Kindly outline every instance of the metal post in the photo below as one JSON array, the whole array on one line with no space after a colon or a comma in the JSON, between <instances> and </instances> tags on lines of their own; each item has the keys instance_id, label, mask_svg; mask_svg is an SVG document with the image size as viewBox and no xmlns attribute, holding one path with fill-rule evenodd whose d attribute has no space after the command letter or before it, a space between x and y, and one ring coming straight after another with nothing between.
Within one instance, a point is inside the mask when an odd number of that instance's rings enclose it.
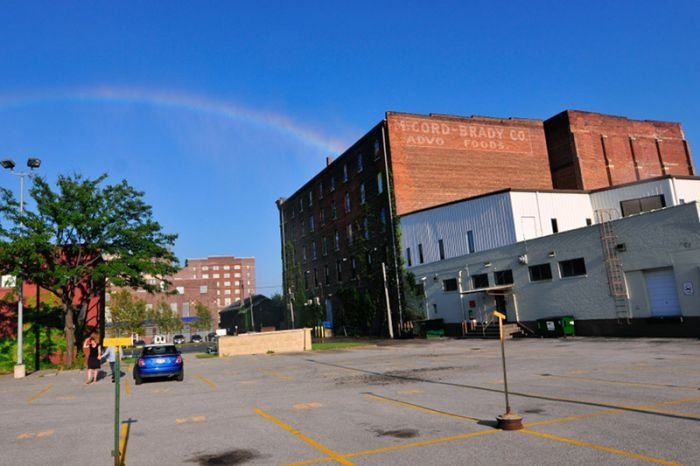
<instances>
[{"instance_id":1,"label":"metal post","mask_svg":"<svg viewBox=\"0 0 700 466\"><path fill-rule=\"evenodd\" d=\"M114 446L113 455L115 459L115 466L121 466L119 444L120 413L120 380L121 376L120 361L121 357L120 352L120 346L118 345L114 347L116 352L115 357L115 407L114 430Z\"/></svg>"},{"instance_id":2,"label":"metal post","mask_svg":"<svg viewBox=\"0 0 700 466\"><path fill-rule=\"evenodd\" d=\"M391 308L390 304L389 293L387 285L386 270L386 266L384 262L382 262L382 270L384 286L386 304L387 310L387 314L389 335L392 340L394 337L393 330L393 326L391 312Z\"/></svg>"},{"instance_id":3,"label":"metal post","mask_svg":"<svg viewBox=\"0 0 700 466\"><path fill-rule=\"evenodd\" d=\"M23 378L26 374L26 369L23 363L23 279L22 281L21 270L16 279L18 290L18 319L17 342L17 363L14 370L14 378ZM19 204L20 214L20 219L23 215L23 204L24 200L23 196L24 186L24 176L27 174L21 173L17 175L20 177L20 200Z\"/></svg>"},{"instance_id":4,"label":"metal post","mask_svg":"<svg viewBox=\"0 0 700 466\"><path fill-rule=\"evenodd\" d=\"M505 413L497 417L498 425L502 430L519 430L523 428L522 417L512 412L509 402L508 388L506 366L505 350L503 328L503 320L507 316L497 311L492 314L498 318L499 326L499 334L501 347L504 384L504 388L506 409Z\"/></svg>"}]
</instances>

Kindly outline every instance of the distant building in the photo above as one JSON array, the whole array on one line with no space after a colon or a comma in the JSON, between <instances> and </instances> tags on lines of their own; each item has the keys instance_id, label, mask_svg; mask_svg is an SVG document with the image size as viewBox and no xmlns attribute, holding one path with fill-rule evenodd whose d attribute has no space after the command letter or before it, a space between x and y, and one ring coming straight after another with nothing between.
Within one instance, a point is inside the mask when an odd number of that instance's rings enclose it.
<instances>
[{"instance_id":1,"label":"distant building","mask_svg":"<svg viewBox=\"0 0 700 466\"><path fill-rule=\"evenodd\" d=\"M282 247L284 293L288 304L293 309L309 302L324 306L326 320L332 321L343 312L336 294L344 290L357 290L367 294L380 309L373 329L386 329L387 302L391 310L394 327L403 324L405 307L405 270L428 253L417 246L404 256L404 218L416 212L501 190L538 191L572 190L572 200L578 191L602 188L668 175L695 176L689 149L679 124L636 120L588 112L566 111L546 121L529 119L422 115L388 112L383 120L334 160L328 159L325 167L290 196L278 200ZM480 219L485 227L496 229L498 211L486 209ZM595 222L592 208L586 215L578 215L576 222ZM551 228L575 228L581 224L563 222ZM522 230L539 227L533 224L516 227Z\"/></svg>"},{"instance_id":2,"label":"distant building","mask_svg":"<svg viewBox=\"0 0 700 466\"><path fill-rule=\"evenodd\" d=\"M146 301L148 307L152 308L162 301L167 302L173 313L177 314L185 323L193 322L196 318L196 303L200 302L209 308L212 318L211 329L218 328L219 311L227 306L241 301L254 294L256 288L255 259L251 257L219 256L210 256L206 258L197 258L187 259L183 268L169 280L173 283L169 293L163 293L151 294L141 290L134 292L135 296ZM156 285L158 281L154 278L149 278L152 284Z\"/></svg>"}]
</instances>

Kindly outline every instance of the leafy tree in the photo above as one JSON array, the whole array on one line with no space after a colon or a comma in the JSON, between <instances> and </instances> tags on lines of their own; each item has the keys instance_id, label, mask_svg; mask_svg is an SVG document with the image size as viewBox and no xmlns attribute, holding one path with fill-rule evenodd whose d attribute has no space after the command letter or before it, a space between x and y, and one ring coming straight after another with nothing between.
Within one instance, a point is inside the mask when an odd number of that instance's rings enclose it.
<instances>
[{"instance_id":1,"label":"leafy tree","mask_svg":"<svg viewBox=\"0 0 700 466\"><path fill-rule=\"evenodd\" d=\"M152 208L142 200L144 193L133 188L124 180L117 184L104 186L106 173L92 180L77 174L70 176L59 176L55 191L43 178L35 177L29 192L36 210L27 210L20 216L18 203L8 189L0 189L0 271L30 280L52 293L60 300L64 318L64 326L68 363L75 361L76 342L81 342L85 327L85 315L90 302L101 296L108 284L144 289L150 292L160 291L160 280L168 284L167 278L177 271L177 260L171 250L177 235L164 233L160 224L153 219ZM156 278L155 282L146 281L148 276Z\"/></svg>"},{"instance_id":2,"label":"leafy tree","mask_svg":"<svg viewBox=\"0 0 700 466\"><path fill-rule=\"evenodd\" d=\"M147 318L146 301L136 298L126 289L121 289L110 294L109 308L111 315L111 320L115 329L120 333L131 334L144 334L144 322Z\"/></svg>"},{"instance_id":3,"label":"leafy tree","mask_svg":"<svg viewBox=\"0 0 700 466\"><path fill-rule=\"evenodd\" d=\"M197 319L193 326L198 330L210 330L212 321L211 313L208 307L197 300L195 307Z\"/></svg>"},{"instance_id":4,"label":"leafy tree","mask_svg":"<svg viewBox=\"0 0 700 466\"><path fill-rule=\"evenodd\" d=\"M182 322L176 312L174 312L166 301L161 300L151 312L151 320L153 320L157 328L159 333L165 333L168 338L171 332L182 330L183 326Z\"/></svg>"}]
</instances>

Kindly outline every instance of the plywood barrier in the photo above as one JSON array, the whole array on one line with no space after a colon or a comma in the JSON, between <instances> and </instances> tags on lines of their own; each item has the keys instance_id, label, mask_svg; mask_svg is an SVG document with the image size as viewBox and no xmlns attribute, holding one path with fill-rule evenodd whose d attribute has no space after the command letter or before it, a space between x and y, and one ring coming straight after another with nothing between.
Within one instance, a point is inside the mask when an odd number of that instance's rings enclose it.
<instances>
[{"instance_id":1,"label":"plywood barrier","mask_svg":"<svg viewBox=\"0 0 700 466\"><path fill-rule=\"evenodd\" d=\"M311 328L256 333L248 333L235 336L221 336L218 340L218 353L220 357L229 356L274 353L299 352L311 350Z\"/></svg>"}]
</instances>

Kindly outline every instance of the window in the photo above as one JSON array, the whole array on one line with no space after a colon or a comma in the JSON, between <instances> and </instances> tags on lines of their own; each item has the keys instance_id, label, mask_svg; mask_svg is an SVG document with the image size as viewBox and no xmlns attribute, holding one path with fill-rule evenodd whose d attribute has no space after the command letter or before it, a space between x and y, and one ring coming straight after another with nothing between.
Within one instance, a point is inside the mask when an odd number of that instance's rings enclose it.
<instances>
[{"instance_id":1,"label":"window","mask_svg":"<svg viewBox=\"0 0 700 466\"><path fill-rule=\"evenodd\" d=\"M313 202L313 191L310 190L308 193L308 206L312 206Z\"/></svg>"},{"instance_id":2,"label":"window","mask_svg":"<svg viewBox=\"0 0 700 466\"><path fill-rule=\"evenodd\" d=\"M347 241L348 245L352 245L353 241L353 228L352 224L348 224L347 227Z\"/></svg>"},{"instance_id":3,"label":"window","mask_svg":"<svg viewBox=\"0 0 700 466\"><path fill-rule=\"evenodd\" d=\"M200 294L206 294L208 291L208 286L206 285L201 285L200 288Z\"/></svg>"},{"instance_id":4,"label":"window","mask_svg":"<svg viewBox=\"0 0 700 466\"><path fill-rule=\"evenodd\" d=\"M471 277L472 279L472 284L473 288L477 289L478 288L488 288L489 285L488 274L476 274Z\"/></svg>"},{"instance_id":5,"label":"window","mask_svg":"<svg viewBox=\"0 0 700 466\"><path fill-rule=\"evenodd\" d=\"M313 213L309 218L309 232L313 232L315 231L314 218Z\"/></svg>"},{"instance_id":6,"label":"window","mask_svg":"<svg viewBox=\"0 0 700 466\"><path fill-rule=\"evenodd\" d=\"M231 298L225 298L224 301L224 305L227 306L231 304Z\"/></svg>"},{"instance_id":7,"label":"window","mask_svg":"<svg viewBox=\"0 0 700 466\"><path fill-rule=\"evenodd\" d=\"M323 199L324 193L323 185L323 181L320 181L319 184L319 196L318 194L319 199Z\"/></svg>"},{"instance_id":8,"label":"window","mask_svg":"<svg viewBox=\"0 0 700 466\"><path fill-rule=\"evenodd\" d=\"M185 317L189 317L190 315L190 302L186 301L182 303L183 309L182 316Z\"/></svg>"},{"instance_id":9,"label":"window","mask_svg":"<svg viewBox=\"0 0 700 466\"><path fill-rule=\"evenodd\" d=\"M363 217L363 235L364 239L368 240L369 238L369 228L368 219L367 217Z\"/></svg>"},{"instance_id":10,"label":"window","mask_svg":"<svg viewBox=\"0 0 700 466\"><path fill-rule=\"evenodd\" d=\"M342 281L342 259L341 261L340 259L336 261L336 269L337 281L340 282Z\"/></svg>"},{"instance_id":11,"label":"window","mask_svg":"<svg viewBox=\"0 0 700 466\"><path fill-rule=\"evenodd\" d=\"M424 263L424 258L422 244L418 244L419 263L422 264Z\"/></svg>"},{"instance_id":12,"label":"window","mask_svg":"<svg viewBox=\"0 0 700 466\"><path fill-rule=\"evenodd\" d=\"M473 253L475 252L475 248L473 231L469 230L467 233L467 241L468 251L469 253Z\"/></svg>"},{"instance_id":13,"label":"window","mask_svg":"<svg viewBox=\"0 0 700 466\"><path fill-rule=\"evenodd\" d=\"M458 287L458 285L457 278L449 278L451 279L447 279L443 280L443 290L447 292L450 291L457 291Z\"/></svg>"},{"instance_id":14,"label":"window","mask_svg":"<svg viewBox=\"0 0 700 466\"><path fill-rule=\"evenodd\" d=\"M585 221L586 225L588 226L592 225L592 219L590 218L586 218Z\"/></svg>"},{"instance_id":15,"label":"window","mask_svg":"<svg viewBox=\"0 0 700 466\"><path fill-rule=\"evenodd\" d=\"M229 287L231 283L230 281L225 281L224 284L225 287Z\"/></svg>"},{"instance_id":16,"label":"window","mask_svg":"<svg viewBox=\"0 0 700 466\"><path fill-rule=\"evenodd\" d=\"M349 177L348 176L348 168L347 164L344 164L343 167L343 182L348 182Z\"/></svg>"},{"instance_id":17,"label":"window","mask_svg":"<svg viewBox=\"0 0 700 466\"><path fill-rule=\"evenodd\" d=\"M335 179L332 175L330 178L330 192L334 192L335 190Z\"/></svg>"},{"instance_id":18,"label":"window","mask_svg":"<svg viewBox=\"0 0 700 466\"><path fill-rule=\"evenodd\" d=\"M623 217L662 208L665 207L665 199L663 195L657 195L648 197L622 201L620 204Z\"/></svg>"},{"instance_id":19,"label":"window","mask_svg":"<svg viewBox=\"0 0 700 466\"><path fill-rule=\"evenodd\" d=\"M176 286L177 293L181 295L184 294L184 287L180 286L178 286L177 288Z\"/></svg>"},{"instance_id":20,"label":"window","mask_svg":"<svg viewBox=\"0 0 700 466\"><path fill-rule=\"evenodd\" d=\"M313 270L313 274L314 286L318 287L319 286L319 282L318 277L317 270L315 267Z\"/></svg>"},{"instance_id":21,"label":"window","mask_svg":"<svg viewBox=\"0 0 700 466\"><path fill-rule=\"evenodd\" d=\"M207 266L203 266L202 265L201 270L206 271L210 270L209 269L209 267Z\"/></svg>"},{"instance_id":22,"label":"window","mask_svg":"<svg viewBox=\"0 0 700 466\"><path fill-rule=\"evenodd\" d=\"M328 265L324 265L324 283L327 285L331 284L330 283L330 278L329 269Z\"/></svg>"},{"instance_id":23,"label":"window","mask_svg":"<svg viewBox=\"0 0 700 466\"><path fill-rule=\"evenodd\" d=\"M203 274L202 277L202 279L209 279L209 274Z\"/></svg>"},{"instance_id":24,"label":"window","mask_svg":"<svg viewBox=\"0 0 700 466\"><path fill-rule=\"evenodd\" d=\"M567 260L559 262L560 277L564 278L569 277L579 276L586 275L586 268L584 258L577 258L575 259Z\"/></svg>"},{"instance_id":25,"label":"window","mask_svg":"<svg viewBox=\"0 0 700 466\"><path fill-rule=\"evenodd\" d=\"M321 226L325 225L325 209L322 209L319 211L320 223Z\"/></svg>"},{"instance_id":26,"label":"window","mask_svg":"<svg viewBox=\"0 0 700 466\"><path fill-rule=\"evenodd\" d=\"M375 140L373 145L374 159L376 160L380 158L380 150L381 146L379 140Z\"/></svg>"},{"instance_id":27,"label":"window","mask_svg":"<svg viewBox=\"0 0 700 466\"><path fill-rule=\"evenodd\" d=\"M554 233L558 233L559 229L558 228L558 223L556 218L552 218L551 221L552 232Z\"/></svg>"},{"instance_id":28,"label":"window","mask_svg":"<svg viewBox=\"0 0 700 466\"><path fill-rule=\"evenodd\" d=\"M224 292L225 295L229 295L231 294L231 290L229 289L225 289Z\"/></svg>"},{"instance_id":29,"label":"window","mask_svg":"<svg viewBox=\"0 0 700 466\"><path fill-rule=\"evenodd\" d=\"M382 173L378 173L377 176L377 190L378 194L384 193L383 192L383 178Z\"/></svg>"},{"instance_id":30,"label":"window","mask_svg":"<svg viewBox=\"0 0 700 466\"><path fill-rule=\"evenodd\" d=\"M351 203L350 194L351 193L347 192L345 194L345 205L344 203L345 209L345 213L349 213L351 210Z\"/></svg>"},{"instance_id":31,"label":"window","mask_svg":"<svg viewBox=\"0 0 700 466\"><path fill-rule=\"evenodd\" d=\"M213 268L211 269L216 271L220 269L221 268L217 265L215 265L212 267Z\"/></svg>"},{"instance_id":32,"label":"window","mask_svg":"<svg viewBox=\"0 0 700 466\"><path fill-rule=\"evenodd\" d=\"M230 278L230 273L224 273L224 278Z\"/></svg>"},{"instance_id":33,"label":"window","mask_svg":"<svg viewBox=\"0 0 700 466\"><path fill-rule=\"evenodd\" d=\"M412 265L411 249L409 248L406 249L406 253L407 263L408 267L411 267Z\"/></svg>"},{"instance_id":34,"label":"window","mask_svg":"<svg viewBox=\"0 0 700 466\"><path fill-rule=\"evenodd\" d=\"M441 239L438 240L439 252L439 256L440 260L444 260L445 258L444 241Z\"/></svg>"},{"instance_id":35,"label":"window","mask_svg":"<svg viewBox=\"0 0 700 466\"><path fill-rule=\"evenodd\" d=\"M317 254L316 241L312 241L312 259L315 260L317 259Z\"/></svg>"},{"instance_id":36,"label":"window","mask_svg":"<svg viewBox=\"0 0 700 466\"><path fill-rule=\"evenodd\" d=\"M530 281L534 282L539 281L551 280L552 276L551 267L549 263L544 264L534 265L529 267L529 271Z\"/></svg>"},{"instance_id":37,"label":"window","mask_svg":"<svg viewBox=\"0 0 700 466\"><path fill-rule=\"evenodd\" d=\"M230 270L230 266L228 265L224 265L223 268L223 270Z\"/></svg>"},{"instance_id":38,"label":"window","mask_svg":"<svg viewBox=\"0 0 700 466\"><path fill-rule=\"evenodd\" d=\"M303 247L302 248L302 260L305 262L307 258L306 251L306 246L305 246Z\"/></svg>"},{"instance_id":39,"label":"window","mask_svg":"<svg viewBox=\"0 0 700 466\"><path fill-rule=\"evenodd\" d=\"M498 271L494 272L494 281L495 285L506 285L514 283L513 278L512 270L508 269L509 270Z\"/></svg>"},{"instance_id":40,"label":"window","mask_svg":"<svg viewBox=\"0 0 700 466\"><path fill-rule=\"evenodd\" d=\"M340 237L340 233L337 231L335 231L334 246L335 251L339 251L340 249L340 244L341 240Z\"/></svg>"},{"instance_id":41,"label":"window","mask_svg":"<svg viewBox=\"0 0 700 466\"><path fill-rule=\"evenodd\" d=\"M386 224L386 210L383 206L380 210L379 217L379 219L383 229L385 228Z\"/></svg>"},{"instance_id":42,"label":"window","mask_svg":"<svg viewBox=\"0 0 700 466\"><path fill-rule=\"evenodd\" d=\"M303 212L303 208L304 206L303 201L303 197L300 197L299 200L299 211L300 213Z\"/></svg>"},{"instance_id":43,"label":"window","mask_svg":"<svg viewBox=\"0 0 700 466\"><path fill-rule=\"evenodd\" d=\"M322 239L322 252L323 256L327 256L328 252L328 241L327 237L324 236Z\"/></svg>"},{"instance_id":44,"label":"window","mask_svg":"<svg viewBox=\"0 0 700 466\"><path fill-rule=\"evenodd\" d=\"M366 201L365 189L365 185L366 184L362 183L360 185L360 204L363 205L364 205Z\"/></svg>"},{"instance_id":45,"label":"window","mask_svg":"<svg viewBox=\"0 0 700 466\"><path fill-rule=\"evenodd\" d=\"M337 219L337 210L335 201L334 200L331 204L331 217L333 220Z\"/></svg>"},{"instance_id":46,"label":"window","mask_svg":"<svg viewBox=\"0 0 700 466\"><path fill-rule=\"evenodd\" d=\"M357 157L357 172L359 173L363 171L363 164L364 166L363 159L363 155L361 152Z\"/></svg>"},{"instance_id":47,"label":"window","mask_svg":"<svg viewBox=\"0 0 700 466\"><path fill-rule=\"evenodd\" d=\"M351 264L352 278L356 279L357 277L358 279L357 268L357 264L355 256L351 257Z\"/></svg>"},{"instance_id":48,"label":"window","mask_svg":"<svg viewBox=\"0 0 700 466\"><path fill-rule=\"evenodd\" d=\"M213 275L212 273L212 278L215 279L220 278L220 274L218 273L214 273Z\"/></svg>"}]
</instances>

